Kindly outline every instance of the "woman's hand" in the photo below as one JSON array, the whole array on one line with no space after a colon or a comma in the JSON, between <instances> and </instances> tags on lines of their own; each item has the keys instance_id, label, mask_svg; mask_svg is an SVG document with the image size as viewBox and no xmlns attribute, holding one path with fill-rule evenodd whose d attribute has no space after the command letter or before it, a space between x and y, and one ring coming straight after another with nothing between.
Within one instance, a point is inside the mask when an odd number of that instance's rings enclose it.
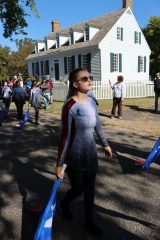
<instances>
[{"instance_id":1,"label":"woman's hand","mask_svg":"<svg viewBox=\"0 0 160 240\"><path fill-rule=\"evenodd\" d=\"M60 167L56 167L56 176L61 179L65 178L64 177L64 175L63 166L58 166Z\"/></svg>"},{"instance_id":2,"label":"woman's hand","mask_svg":"<svg viewBox=\"0 0 160 240\"><path fill-rule=\"evenodd\" d=\"M110 145L106 146L105 145L104 150L109 159L112 159L112 150L110 146L108 146Z\"/></svg>"}]
</instances>

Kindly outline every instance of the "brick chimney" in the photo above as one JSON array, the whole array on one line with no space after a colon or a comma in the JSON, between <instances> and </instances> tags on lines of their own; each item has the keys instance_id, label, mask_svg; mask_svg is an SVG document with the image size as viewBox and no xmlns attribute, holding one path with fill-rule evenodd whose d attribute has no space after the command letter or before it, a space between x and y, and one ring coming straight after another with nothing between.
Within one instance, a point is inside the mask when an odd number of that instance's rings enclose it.
<instances>
[{"instance_id":1,"label":"brick chimney","mask_svg":"<svg viewBox=\"0 0 160 240\"><path fill-rule=\"evenodd\" d=\"M133 0L123 0L123 8L131 7L129 8L133 9Z\"/></svg>"},{"instance_id":2,"label":"brick chimney","mask_svg":"<svg viewBox=\"0 0 160 240\"><path fill-rule=\"evenodd\" d=\"M52 32L56 32L55 31L57 32L58 31L59 33L60 29L60 22L56 20L54 20L51 22L52 26Z\"/></svg>"}]
</instances>

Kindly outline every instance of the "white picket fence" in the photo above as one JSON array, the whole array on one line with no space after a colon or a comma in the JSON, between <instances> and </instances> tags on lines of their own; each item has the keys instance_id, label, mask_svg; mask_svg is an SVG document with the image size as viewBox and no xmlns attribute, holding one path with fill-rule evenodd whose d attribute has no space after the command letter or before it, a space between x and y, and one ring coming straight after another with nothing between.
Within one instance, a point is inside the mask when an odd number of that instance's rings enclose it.
<instances>
[{"instance_id":1,"label":"white picket fence","mask_svg":"<svg viewBox=\"0 0 160 240\"><path fill-rule=\"evenodd\" d=\"M129 83L126 83L126 98L137 98L150 97L154 96L154 86L152 82L143 83L141 82L133 82ZM113 95L113 92L109 84L103 84L99 85L99 83L94 83L93 89L93 93L96 99L100 100L101 99L112 99ZM64 101L66 98L68 90L68 86L65 84L61 82L54 82L53 94L54 100L59 101Z\"/></svg>"}]
</instances>

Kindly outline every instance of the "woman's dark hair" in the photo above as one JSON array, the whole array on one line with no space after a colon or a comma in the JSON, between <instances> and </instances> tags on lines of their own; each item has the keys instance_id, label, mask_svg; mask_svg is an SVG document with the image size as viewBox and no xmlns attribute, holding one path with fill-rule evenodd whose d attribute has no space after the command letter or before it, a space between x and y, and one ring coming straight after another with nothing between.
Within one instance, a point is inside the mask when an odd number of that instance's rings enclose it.
<instances>
[{"instance_id":1,"label":"woman's dark hair","mask_svg":"<svg viewBox=\"0 0 160 240\"><path fill-rule=\"evenodd\" d=\"M20 80L16 81L15 85L17 86L15 87L20 87L20 81L18 81Z\"/></svg>"},{"instance_id":2,"label":"woman's dark hair","mask_svg":"<svg viewBox=\"0 0 160 240\"><path fill-rule=\"evenodd\" d=\"M72 70L69 75L69 79L68 77L69 81L69 87L68 94L66 99L68 99L73 96L77 93L77 89L73 86L73 84L76 80L77 74L82 71L88 71L87 69L83 68L77 68L73 70Z\"/></svg>"},{"instance_id":3,"label":"woman's dark hair","mask_svg":"<svg viewBox=\"0 0 160 240\"><path fill-rule=\"evenodd\" d=\"M123 76L121 75L120 74L117 78L118 81L121 82L123 81Z\"/></svg>"},{"instance_id":4,"label":"woman's dark hair","mask_svg":"<svg viewBox=\"0 0 160 240\"><path fill-rule=\"evenodd\" d=\"M32 87L31 85L32 88L37 86L38 81L37 80L33 80L32 83Z\"/></svg>"}]
</instances>

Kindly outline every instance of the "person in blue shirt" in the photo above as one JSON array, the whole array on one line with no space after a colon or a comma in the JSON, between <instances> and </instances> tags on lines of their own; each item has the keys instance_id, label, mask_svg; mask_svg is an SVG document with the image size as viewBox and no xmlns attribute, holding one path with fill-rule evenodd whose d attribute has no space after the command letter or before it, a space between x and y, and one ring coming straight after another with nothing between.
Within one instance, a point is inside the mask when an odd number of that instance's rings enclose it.
<instances>
[{"instance_id":1,"label":"person in blue shirt","mask_svg":"<svg viewBox=\"0 0 160 240\"><path fill-rule=\"evenodd\" d=\"M26 89L25 89L28 94L30 94L30 93L32 86L32 81L31 77L28 77L26 82L25 83Z\"/></svg>"},{"instance_id":2,"label":"person in blue shirt","mask_svg":"<svg viewBox=\"0 0 160 240\"><path fill-rule=\"evenodd\" d=\"M70 206L75 199L83 193L84 193L84 202L85 224L87 229L95 235L98 236L102 234L101 230L94 222L94 200L95 182L98 164L96 145L94 137L94 130L95 130L103 146L104 150L108 155L111 160L112 156L112 151L108 143L106 136L101 127L98 114L97 107L95 100L87 95L88 91L92 90L92 82L93 78L87 70L83 68L79 68L72 71L69 75L69 87L68 98L62 109L62 123L61 138L58 150L56 173L58 178L64 178L62 171L63 164L67 164L66 171L70 181L71 189L66 194L61 204L64 216L67 220L72 218Z\"/></svg>"}]
</instances>

